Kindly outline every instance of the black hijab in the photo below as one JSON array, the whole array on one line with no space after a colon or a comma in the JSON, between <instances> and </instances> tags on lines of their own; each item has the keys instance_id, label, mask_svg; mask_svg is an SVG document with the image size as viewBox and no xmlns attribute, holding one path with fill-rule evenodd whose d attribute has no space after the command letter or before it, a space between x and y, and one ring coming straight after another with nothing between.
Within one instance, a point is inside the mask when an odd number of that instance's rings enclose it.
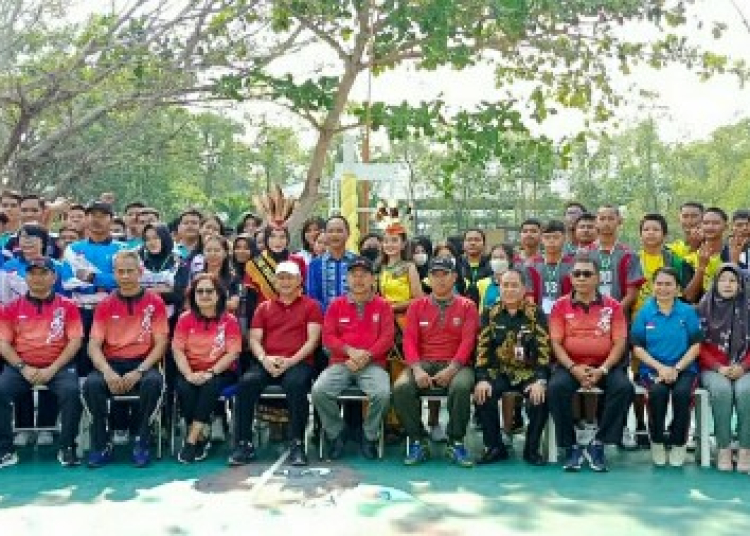
<instances>
[{"instance_id":1,"label":"black hijab","mask_svg":"<svg viewBox=\"0 0 750 536\"><path fill-rule=\"evenodd\" d=\"M161 242L161 250L155 254L148 251L145 244L141 246L140 253L145 268L150 271L157 272L169 269L173 267L175 262L174 253L174 241L168 227L164 224L159 223L155 224L149 224L145 226L143 231L144 243L146 233L149 229L153 229L159 237Z\"/></svg>"},{"instance_id":2,"label":"black hijab","mask_svg":"<svg viewBox=\"0 0 750 536\"><path fill-rule=\"evenodd\" d=\"M748 316L750 315L750 295L748 291L747 278L737 266L730 264L723 264L717 272L713 280L711 289L706 294L699 303L698 308L701 324L705 334L705 341L719 347L729 358L731 363L736 363L742 360L750 348L750 324ZM718 292L718 280L722 273L730 270L737 278L739 285L738 291L735 297L728 299L722 298Z\"/></svg>"}]
</instances>

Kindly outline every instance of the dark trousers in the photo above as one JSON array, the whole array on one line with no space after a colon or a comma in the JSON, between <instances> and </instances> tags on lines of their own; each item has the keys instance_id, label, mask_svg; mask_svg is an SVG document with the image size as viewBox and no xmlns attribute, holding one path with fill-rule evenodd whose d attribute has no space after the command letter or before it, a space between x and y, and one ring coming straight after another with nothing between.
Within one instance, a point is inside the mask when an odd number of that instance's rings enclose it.
<instances>
[{"instance_id":1,"label":"dark trousers","mask_svg":"<svg viewBox=\"0 0 750 536\"><path fill-rule=\"evenodd\" d=\"M492 396L481 405L477 405L476 410L482 427L484 444L486 448L495 448L501 445L498 403L505 393L520 393L527 400L527 413L529 420L529 424L527 428L524 452L531 453L538 453L542 434L548 417L547 397L541 404L535 405L530 401L528 395L524 391L535 379L528 380L518 384L513 385L507 375L502 374L493 380L488 380L492 387Z\"/></svg>"},{"instance_id":2,"label":"dark trousers","mask_svg":"<svg viewBox=\"0 0 750 536\"><path fill-rule=\"evenodd\" d=\"M604 375L596 387L603 390L603 404L597 432L595 439L606 444L616 444L621 441L623 428L628 409L634 397L634 389L627 375L625 368L621 366L617 366ZM576 444L575 435L572 403L580 384L569 371L562 367L555 367L548 388L548 395L550 411L555 422L558 447L568 448Z\"/></svg>"},{"instance_id":3,"label":"dark trousers","mask_svg":"<svg viewBox=\"0 0 750 536\"><path fill-rule=\"evenodd\" d=\"M274 378L259 363L255 365L241 377L235 412L237 416L236 429L238 441L248 441L252 436L252 426L255 415L256 406L264 389L270 385L280 385L286 395L286 400L290 415L290 435L292 439L303 440L309 414L309 408L308 395L311 389L313 372L313 367L305 362L301 362L285 371L281 376Z\"/></svg>"},{"instance_id":4,"label":"dark trousers","mask_svg":"<svg viewBox=\"0 0 750 536\"><path fill-rule=\"evenodd\" d=\"M232 384L236 379L235 374L227 372L214 376L202 385L196 385L189 382L181 374L177 376L176 390L179 401L179 407L188 427L194 422L208 423L213 412L217 401L223 389Z\"/></svg>"},{"instance_id":5,"label":"dark trousers","mask_svg":"<svg viewBox=\"0 0 750 536\"><path fill-rule=\"evenodd\" d=\"M57 399L60 408L61 422L60 448L74 447L82 410L81 406L78 379L74 366L69 366L58 371L50 380L47 386ZM19 396L31 391L32 386L16 368L6 366L0 375L0 452L8 452L13 450L12 417L12 402Z\"/></svg>"},{"instance_id":6,"label":"dark trousers","mask_svg":"<svg viewBox=\"0 0 750 536\"><path fill-rule=\"evenodd\" d=\"M102 373L96 369L89 374L84 384L83 391L84 403L92 418L91 448L95 451L103 451L109 440L107 429L107 408L108 402L112 395ZM160 407L164 386L164 381L160 372L153 368L146 372L128 395L135 394L139 396L137 435L142 442L150 438L150 422ZM134 370L143 362L139 358L128 360L112 360L108 363L118 374L122 375Z\"/></svg>"},{"instance_id":7,"label":"dark trousers","mask_svg":"<svg viewBox=\"0 0 750 536\"><path fill-rule=\"evenodd\" d=\"M93 321L94 309L79 307L79 312L81 316L83 331L83 338L81 346L76 354L75 363L80 377L86 377L93 370L93 366L88 354L88 348L89 336Z\"/></svg>"},{"instance_id":8,"label":"dark trousers","mask_svg":"<svg viewBox=\"0 0 750 536\"><path fill-rule=\"evenodd\" d=\"M37 393L38 398L36 410L37 414L36 425L43 427L54 426L59 409L55 395L49 391L41 391ZM16 426L21 428L34 426L34 399L33 392L29 390L20 395L14 402L15 412Z\"/></svg>"},{"instance_id":9,"label":"dark trousers","mask_svg":"<svg viewBox=\"0 0 750 536\"><path fill-rule=\"evenodd\" d=\"M670 443L675 446L684 446L686 442L690 423L690 408L691 398L696 382L696 374L689 371L683 371L679 373L677 380L672 384L656 383L646 386L648 390L649 423L651 442L663 445L667 411L671 394L672 408L672 422L670 428Z\"/></svg>"}]
</instances>

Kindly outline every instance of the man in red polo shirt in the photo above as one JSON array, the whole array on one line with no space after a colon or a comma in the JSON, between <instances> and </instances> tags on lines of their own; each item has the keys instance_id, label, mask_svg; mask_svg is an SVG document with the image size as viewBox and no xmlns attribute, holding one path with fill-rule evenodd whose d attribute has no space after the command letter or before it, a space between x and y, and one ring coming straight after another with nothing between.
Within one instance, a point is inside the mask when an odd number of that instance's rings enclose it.
<instances>
[{"instance_id":1,"label":"man in red polo shirt","mask_svg":"<svg viewBox=\"0 0 750 536\"><path fill-rule=\"evenodd\" d=\"M339 459L343 454L345 445L344 432L344 423L341 417L337 399L341 392L348 387L356 386L368 396L368 411L364 424L364 436L361 446L362 455L369 459L377 458L377 446L382 421L389 404L390 394L390 380L385 368L387 355L394 343L394 319L391 305L373 292L375 280L372 262L364 257L356 257L347 265L348 296L336 298L329 306L325 315L323 329L323 343L330 353L329 365L318 378L312 389L312 401L320 416L323 429L329 442L328 455L330 459Z\"/></svg>"},{"instance_id":2,"label":"man in red polo shirt","mask_svg":"<svg viewBox=\"0 0 750 536\"><path fill-rule=\"evenodd\" d=\"M29 292L8 305L4 312L0 324L0 352L7 363L0 375L0 467L17 463L18 459L13 449L11 404L15 398L36 386L47 386L57 398L61 415L61 429L58 459L63 466L73 466L79 463L76 451L75 439L81 415L80 395L75 365L71 363L81 344L83 333L80 315L74 302L54 293L53 289L57 277L53 261L45 257L29 260L25 278Z\"/></svg>"},{"instance_id":3,"label":"man in red polo shirt","mask_svg":"<svg viewBox=\"0 0 750 536\"><path fill-rule=\"evenodd\" d=\"M92 418L92 447L88 457L88 466L94 468L106 465L112 458L112 447L107 435L107 403L110 396L129 394L136 389L140 399L138 432L134 442L133 461L137 467L144 467L150 463L150 423L160 406L164 384L162 375L156 367L167 348L169 331L166 308L163 301L157 294L143 289L140 284L142 269L138 253L132 250L123 250L116 254L114 260L114 275L119 289L103 300L96 308L88 345L89 355L96 370L89 374L84 384L83 393L85 405Z\"/></svg>"},{"instance_id":4,"label":"man in red polo shirt","mask_svg":"<svg viewBox=\"0 0 750 536\"><path fill-rule=\"evenodd\" d=\"M550 317L550 332L553 349L557 362L548 387L549 406L555 422L558 446L566 449L565 471L580 471L585 455L593 471L608 471L603 444L616 444L620 441L625 418L635 392L622 363L627 345L627 324L621 305L614 299L599 293L599 265L588 253L581 253L576 256L571 274L574 292L561 298L554 304ZM575 438L572 405L573 398L580 387L589 389L597 387L603 390L604 405L595 439L584 449L576 443Z\"/></svg>"},{"instance_id":5,"label":"man in red polo shirt","mask_svg":"<svg viewBox=\"0 0 750 536\"><path fill-rule=\"evenodd\" d=\"M394 407L410 439L408 453L404 463L413 466L430 458L426 441L427 435L422 423L420 394L432 388L446 388L448 395L447 403L449 418L447 433L449 442L448 457L452 462L464 467L471 467L473 463L463 442L471 412L471 395L474 385L474 372L468 365L472 355L479 325L479 315L476 307L470 299L455 295L453 290L456 280L455 266L451 260L437 257L430 263L429 278L432 294L411 302L407 312L403 345L406 361L409 366L395 382L393 390Z\"/></svg>"},{"instance_id":6,"label":"man in red polo shirt","mask_svg":"<svg viewBox=\"0 0 750 536\"><path fill-rule=\"evenodd\" d=\"M253 317L249 335L250 349L259 362L241 377L236 411L237 421L237 445L229 460L230 465L244 465L255 458L255 451L252 441L252 428L256 404L267 385L281 385L285 393L290 415L290 435L292 439L289 457L290 463L295 466L303 466L308 464L303 441L309 414L308 395L310 391L313 373L313 355L320 341L323 317L319 302L301 294L302 278L299 266L294 262L285 261L278 264L275 271L275 286L279 297L260 304Z\"/></svg>"}]
</instances>

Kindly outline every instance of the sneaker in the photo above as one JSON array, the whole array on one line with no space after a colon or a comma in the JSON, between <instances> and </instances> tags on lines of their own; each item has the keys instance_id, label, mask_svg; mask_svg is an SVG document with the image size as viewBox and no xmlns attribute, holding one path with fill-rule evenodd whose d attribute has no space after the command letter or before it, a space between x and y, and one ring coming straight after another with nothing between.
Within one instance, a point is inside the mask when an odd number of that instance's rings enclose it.
<instances>
[{"instance_id":1,"label":"sneaker","mask_svg":"<svg viewBox=\"0 0 750 536\"><path fill-rule=\"evenodd\" d=\"M363 439L360 445L360 450L363 457L369 460L375 460L379 458L378 440L370 440L363 438Z\"/></svg>"},{"instance_id":2,"label":"sneaker","mask_svg":"<svg viewBox=\"0 0 750 536\"><path fill-rule=\"evenodd\" d=\"M7 452L0 455L0 468L6 467L17 464L19 460L17 454L14 452Z\"/></svg>"},{"instance_id":3,"label":"sneaker","mask_svg":"<svg viewBox=\"0 0 750 536\"><path fill-rule=\"evenodd\" d=\"M136 467L141 468L148 466L151 460L148 440L143 441L140 437L136 437L134 443L132 454L132 462Z\"/></svg>"},{"instance_id":4,"label":"sneaker","mask_svg":"<svg viewBox=\"0 0 750 536\"><path fill-rule=\"evenodd\" d=\"M32 437L32 433L27 431L16 432L14 439L14 446L19 447L24 447L28 445L31 441Z\"/></svg>"},{"instance_id":5,"label":"sneaker","mask_svg":"<svg viewBox=\"0 0 750 536\"><path fill-rule=\"evenodd\" d=\"M717 466L718 470L723 471L731 471L734 469L732 461L732 451L730 448L718 449L717 460Z\"/></svg>"},{"instance_id":6,"label":"sneaker","mask_svg":"<svg viewBox=\"0 0 750 536\"><path fill-rule=\"evenodd\" d=\"M195 445L195 461L203 461L208 457L211 446L211 440L207 438L200 438Z\"/></svg>"},{"instance_id":7,"label":"sneaker","mask_svg":"<svg viewBox=\"0 0 750 536\"><path fill-rule=\"evenodd\" d=\"M239 466L248 464L256 458L256 452L253 443L248 441L240 441L237 446L233 451L228 459L228 464L231 466Z\"/></svg>"},{"instance_id":8,"label":"sneaker","mask_svg":"<svg viewBox=\"0 0 750 536\"><path fill-rule=\"evenodd\" d=\"M740 448L739 450L737 464L737 472L750 472L750 449Z\"/></svg>"},{"instance_id":9,"label":"sneaker","mask_svg":"<svg viewBox=\"0 0 750 536\"><path fill-rule=\"evenodd\" d=\"M211 423L210 440L217 442L224 442L226 439L225 432L224 423L223 419L219 416L214 416Z\"/></svg>"},{"instance_id":10,"label":"sneaker","mask_svg":"<svg viewBox=\"0 0 750 536\"><path fill-rule=\"evenodd\" d=\"M298 440L293 441L290 447L290 453L288 458L290 465L297 467L308 466L308 459L302 442Z\"/></svg>"},{"instance_id":11,"label":"sneaker","mask_svg":"<svg viewBox=\"0 0 750 536\"><path fill-rule=\"evenodd\" d=\"M495 447L485 447L482 454L476 463L482 465L492 464L499 461L503 461L508 459L509 455L505 446L501 444Z\"/></svg>"},{"instance_id":12,"label":"sneaker","mask_svg":"<svg viewBox=\"0 0 750 536\"><path fill-rule=\"evenodd\" d=\"M688 438L687 442L685 446L687 450L692 452L696 450L696 440L695 429L693 424L691 424L690 429L688 434Z\"/></svg>"},{"instance_id":13,"label":"sneaker","mask_svg":"<svg viewBox=\"0 0 750 536\"><path fill-rule=\"evenodd\" d=\"M184 442L182 447L178 453L177 458L180 463L187 464L194 463L196 460L196 444Z\"/></svg>"},{"instance_id":14,"label":"sneaker","mask_svg":"<svg viewBox=\"0 0 750 536\"><path fill-rule=\"evenodd\" d=\"M473 460L471 459L465 446L462 442L455 442L447 448L446 455L450 462L461 467L467 468L475 466Z\"/></svg>"},{"instance_id":15,"label":"sneaker","mask_svg":"<svg viewBox=\"0 0 750 536\"><path fill-rule=\"evenodd\" d=\"M119 446L128 444L130 440L129 436L129 432L126 430L115 430L113 434L112 440L114 445Z\"/></svg>"},{"instance_id":16,"label":"sneaker","mask_svg":"<svg viewBox=\"0 0 750 536\"><path fill-rule=\"evenodd\" d=\"M444 429L440 424L436 424L438 425L430 426L430 431L429 433L431 441L438 443L446 442L448 438Z\"/></svg>"},{"instance_id":17,"label":"sneaker","mask_svg":"<svg viewBox=\"0 0 750 536\"><path fill-rule=\"evenodd\" d=\"M672 446L669 452L669 464L673 467L682 467L684 464L686 456L686 446Z\"/></svg>"},{"instance_id":18,"label":"sneaker","mask_svg":"<svg viewBox=\"0 0 750 536\"><path fill-rule=\"evenodd\" d=\"M636 436L630 428L626 426L623 428L623 432L620 447L626 450L638 450L638 444L636 440Z\"/></svg>"},{"instance_id":19,"label":"sneaker","mask_svg":"<svg viewBox=\"0 0 750 536\"><path fill-rule=\"evenodd\" d=\"M87 459L87 466L90 468L99 468L104 466L108 464L112 461L112 445L108 444L103 451L93 451L89 452Z\"/></svg>"},{"instance_id":20,"label":"sneaker","mask_svg":"<svg viewBox=\"0 0 750 536\"><path fill-rule=\"evenodd\" d=\"M80 465L80 461L77 455L76 448L74 447L67 447L59 450L57 456L57 458L60 464L65 467L70 467Z\"/></svg>"},{"instance_id":21,"label":"sneaker","mask_svg":"<svg viewBox=\"0 0 750 536\"><path fill-rule=\"evenodd\" d=\"M596 472L608 472L608 466L604 450L604 445L599 442L592 442L587 447L585 451L585 455L589 463L590 468Z\"/></svg>"},{"instance_id":22,"label":"sneaker","mask_svg":"<svg viewBox=\"0 0 750 536\"><path fill-rule=\"evenodd\" d=\"M46 431L42 431L37 434L36 441L37 446L49 446L53 444L54 440L52 432Z\"/></svg>"},{"instance_id":23,"label":"sneaker","mask_svg":"<svg viewBox=\"0 0 750 536\"><path fill-rule=\"evenodd\" d=\"M655 465L661 467L665 466L667 462L667 456L666 449L664 444L652 443L651 446L651 450L652 460Z\"/></svg>"},{"instance_id":24,"label":"sneaker","mask_svg":"<svg viewBox=\"0 0 750 536\"><path fill-rule=\"evenodd\" d=\"M428 446L418 441L412 441L409 446L407 455L403 463L410 466L420 464L426 461L430 458L430 454Z\"/></svg>"},{"instance_id":25,"label":"sneaker","mask_svg":"<svg viewBox=\"0 0 750 536\"><path fill-rule=\"evenodd\" d=\"M583 465L584 457L583 448L579 445L575 445L566 449L565 460L563 467L564 470L570 472L575 472L580 471Z\"/></svg>"}]
</instances>

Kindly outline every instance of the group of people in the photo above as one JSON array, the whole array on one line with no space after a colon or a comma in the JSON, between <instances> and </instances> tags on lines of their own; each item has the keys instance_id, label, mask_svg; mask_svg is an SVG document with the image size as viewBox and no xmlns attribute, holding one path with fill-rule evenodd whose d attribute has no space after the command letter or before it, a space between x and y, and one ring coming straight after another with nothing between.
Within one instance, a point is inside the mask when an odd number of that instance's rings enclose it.
<instances>
[{"instance_id":1,"label":"group of people","mask_svg":"<svg viewBox=\"0 0 750 536\"><path fill-rule=\"evenodd\" d=\"M30 393L38 390L40 419L60 420L58 460L65 466L79 465L76 438L83 409L91 416L91 447L85 463L98 468L113 460L113 432L123 427L132 431L134 465L150 464L154 416L176 396L178 412L184 422L183 443L177 456L183 464L203 460L210 454L212 421L224 410L218 399L233 391L231 466L251 463L257 456L253 432L266 387L278 384L286 395L283 407L269 413L288 425L290 464L308 464L304 440L312 404L329 460L343 457L347 441L358 440L363 457L377 458L384 432L407 439L406 465L417 465L431 458L432 439L445 439L447 459L461 467L498 462L510 456L501 432L523 427L522 405L527 416L523 459L534 466L547 463L540 450L541 435L551 416L566 471L609 470L604 445L649 445L654 464L680 466L685 463L692 393L699 383L711 394L719 469L750 472L750 298L746 273L750 247L750 211L736 211L730 219L722 209L686 202L679 211L683 238L670 242L665 216L647 213L640 220L641 244L633 249L619 240L622 217L614 205L588 212L580 203L569 203L560 221L524 220L519 230L519 245L488 245L482 229L466 229L460 241L433 243L427 236L409 238L405 224L394 217L384 222L381 232L363 236L356 251L348 250L349 223L341 216L306 221L301 233L302 250L293 254L287 222L292 205L275 195L262 204L263 218L248 213L232 233L220 218L191 208L167 225L156 209L130 202L117 226L112 200L104 197L85 206L56 203L7 191L0 197L3 257L0 269L0 352L5 363L0 376L0 467L18 463L13 427L32 427L35 414ZM473 409L483 434L484 450L474 458L464 444ZM449 422L441 438L440 403L430 403L427 429L422 417L422 395L444 395ZM341 409L340 394L354 386L367 397L367 405ZM582 445L578 428L595 419L597 431ZM134 395L137 407L115 409L120 395ZM737 413L737 454L733 450L732 414ZM635 398L634 384L646 389L645 402ZM631 409L635 415L635 435L626 424Z\"/></svg>"}]
</instances>

